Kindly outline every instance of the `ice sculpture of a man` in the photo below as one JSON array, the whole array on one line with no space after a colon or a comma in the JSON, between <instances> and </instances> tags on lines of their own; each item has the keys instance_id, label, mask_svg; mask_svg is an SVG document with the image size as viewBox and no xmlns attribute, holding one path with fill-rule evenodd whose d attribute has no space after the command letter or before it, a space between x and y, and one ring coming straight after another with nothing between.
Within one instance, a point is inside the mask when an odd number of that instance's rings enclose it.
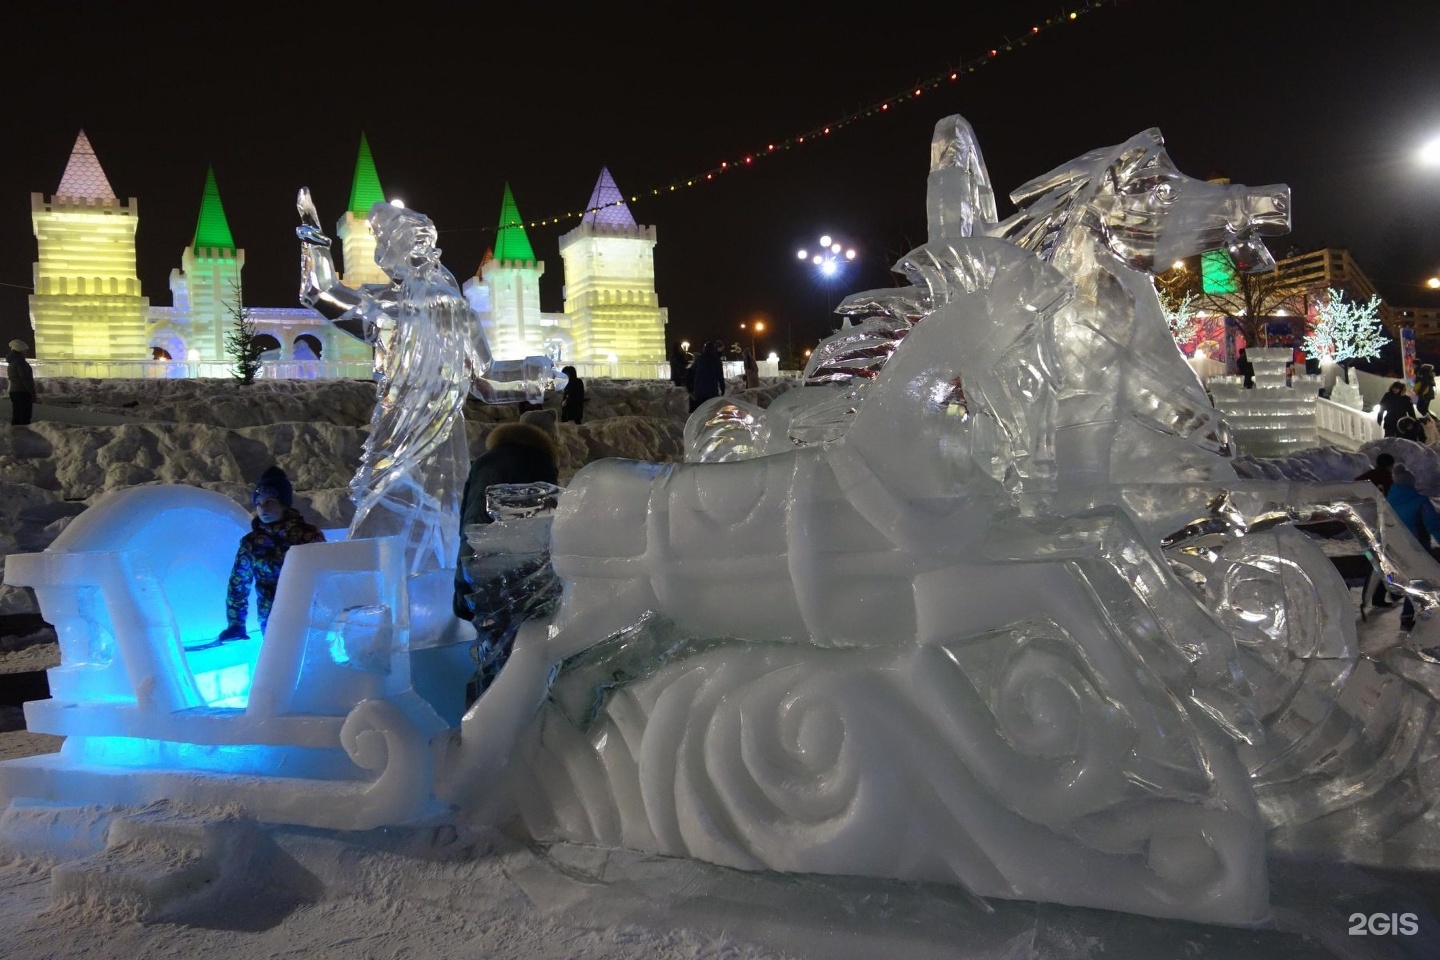
<instances>
[{"instance_id":1,"label":"ice sculpture of a man","mask_svg":"<svg viewBox=\"0 0 1440 960\"><path fill-rule=\"evenodd\" d=\"M330 251L331 240L322 230L308 190L302 189L296 202L302 220L297 232L302 248L300 298L346 332L376 347L377 400L360 467L349 485L357 508L348 533L351 538L403 535L409 574L450 567L459 547L459 495L469 460L461 412L468 388L489 403L540 399L549 363L536 359L506 364L506 373L527 372L535 375L528 381L491 379L495 366L475 315L450 272L441 264L435 226L426 215L384 202L373 205L368 218L376 237L375 260L393 283L352 288L339 281Z\"/></svg>"}]
</instances>

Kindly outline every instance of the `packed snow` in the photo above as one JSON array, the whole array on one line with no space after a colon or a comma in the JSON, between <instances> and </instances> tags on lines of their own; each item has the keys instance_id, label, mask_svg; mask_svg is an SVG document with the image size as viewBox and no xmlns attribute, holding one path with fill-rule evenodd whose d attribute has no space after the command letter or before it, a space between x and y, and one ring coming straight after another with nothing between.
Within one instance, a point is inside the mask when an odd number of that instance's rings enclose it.
<instances>
[{"instance_id":1,"label":"packed snow","mask_svg":"<svg viewBox=\"0 0 1440 960\"><path fill-rule=\"evenodd\" d=\"M53 880L50 861L22 848L0 852L0 955L17 960L45 957L222 956L253 960L276 957L628 957L723 958L876 956L1054 958L1096 956L1283 957L1419 956L1440 953L1437 883L1426 877L1329 864L1320 872L1304 862L1271 859L1272 916L1257 928L1223 927L1020 901L982 900L952 886L856 878L735 871L698 862L574 844L538 845L507 829L463 833L450 824L347 834L297 828L265 828L216 810L200 811L231 852L207 875L204 858L165 834L136 833L136 861L196 861L194 894L180 898L96 897L83 872ZM250 481L272 461L291 473L300 509L324 528L342 528L350 521L348 491L375 393L367 383L260 383L250 387L206 381L47 381L34 426L10 429L0 453L0 554L40 551L99 494L140 484L179 481L217 490L247 506ZM560 424L562 483L589 460L612 455L675 462L683 458L684 393L668 384L591 381L584 425ZM1357 453L1328 448L1281 461L1240 460L1238 470L1246 477L1350 480L1386 449L1415 471L1422 491L1440 493L1440 456L1406 441L1386 440ZM0 640L0 665L13 674L53 665L53 639L41 628ZM1351 914L1416 912L1420 931L1413 936L1350 937ZM57 748L56 739L18 731L13 709L0 718L0 757L16 757ZM472 454L493 424L517 416L516 410L470 404L465 411ZM16 623L37 612L27 590L2 589L0 612ZM1362 642L1394 637L1397 613L1375 612L1361 626ZM775 382L746 397L763 407L789 385ZM194 814L161 805L153 815L172 823ZM88 831L104 828L112 813L95 810ZM83 838L87 825L66 825Z\"/></svg>"}]
</instances>

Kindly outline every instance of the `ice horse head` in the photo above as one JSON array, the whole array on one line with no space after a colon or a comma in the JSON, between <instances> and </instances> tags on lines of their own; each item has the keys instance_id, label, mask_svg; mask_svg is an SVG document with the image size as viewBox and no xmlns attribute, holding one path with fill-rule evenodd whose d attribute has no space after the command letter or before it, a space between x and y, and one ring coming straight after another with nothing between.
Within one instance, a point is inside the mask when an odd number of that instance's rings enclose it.
<instances>
[{"instance_id":1,"label":"ice horse head","mask_svg":"<svg viewBox=\"0 0 1440 960\"><path fill-rule=\"evenodd\" d=\"M1098 484L1147 480L1202 481L1232 477L1228 431L1197 378L1172 343L1150 272L1181 257L1225 245L1246 269L1265 269L1267 260L1255 253L1259 235L1288 230L1289 189L1281 184L1256 188L1199 181L1175 170L1158 131L1151 128L1115 146L1088 152L1015 190L1010 197L1021 210L989 231L1033 252L1077 282L1076 298L1056 316L1056 340L1066 378L1055 420L1055 452L1060 485L1083 491Z\"/></svg>"}]
</instances>

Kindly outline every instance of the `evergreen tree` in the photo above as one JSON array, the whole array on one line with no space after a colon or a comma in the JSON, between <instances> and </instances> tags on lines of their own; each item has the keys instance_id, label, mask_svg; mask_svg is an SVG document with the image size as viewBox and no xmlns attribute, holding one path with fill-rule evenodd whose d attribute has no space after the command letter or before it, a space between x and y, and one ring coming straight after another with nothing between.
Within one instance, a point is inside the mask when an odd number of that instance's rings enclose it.
<instances>
[{"instance_id":1,"label":"evergreen tree","mask_svg":"<svg viewBox=\"0 0 1440 960\"><path fill-rule=\"evenodd\" d=\"M233 327L226 337L226 351L234 363L234 377L244 385L252 384L261 368L260 357L264 347L258 342L258 331L251 317L251 310L243 305L243 294L239 284L232 284L235 296L226 306L233 320Z\"/></svg>"},{"instance_id":2,"label":"evergreen tree","mask_svg":"<svg viewBox=\"0 0 1440 960\"><path fill-rule=\"evenodd\" d=\"M1306 354L1337 363L1350 359L1370 359L1380 356L1380 348L1390 341L1383 333L1383 324L1378 315L1381 301L1378 295L1373 295L1367 304L1346 301L1340 291L1329 288L1316 310L1316 321L1302 344Z\"/></svg>"}]
</instances>

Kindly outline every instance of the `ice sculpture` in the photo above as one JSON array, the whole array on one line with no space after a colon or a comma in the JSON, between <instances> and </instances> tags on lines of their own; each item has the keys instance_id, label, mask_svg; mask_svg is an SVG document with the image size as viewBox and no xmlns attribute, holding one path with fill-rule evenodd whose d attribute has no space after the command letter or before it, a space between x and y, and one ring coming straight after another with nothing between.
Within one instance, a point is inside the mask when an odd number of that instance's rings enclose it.
<instances>
[{"instance_id":1,"label":"ice sculpture","mask_svg":"<svg viewBox=\"0 0 1440 960\"><path fill-rule=\"evenodd\" d=\"M1395 587L1433 610L1440 569L1396 531L1394 517L1371 488L1237 481L1223 424L1172 342L1145 270L1234 237L1244 258L1256 232L1284 227L1287 190L1206 185L1177 174L1152 130L1124 143L1088 154L1017 191L1021 212L1003 223L983 222L983 165L969 142L931 197L933 239L899 263L910 287L861 296L876 317L839 334L789 408L761 411L721 397L692 415L684 466L600 461L576 475L553 522L552 563L567 587L555 619L526 625L497 684L467 715L441 769L440 796L469 805L505 778L534 835L622 845L742 867L853 873L956 882L981 895L1052 900L1191 919L1252 922L1266 913L1265 838L1287 832L1334 851L1339 823L1361 823L1373 840L1414 812L1433 697L1410 680L1382 680L1404 720L1355 708L1381 672L1359 655L1350 598L1323 551L1292 524L1337 521L1361 538ZM1399 656L1409 668L1425 661L1413 637ZM969 136L963 123L943 122L939 140ZM1392 799L1361 797L1354 784L1369 780ZM1346 771L1332 782L1327 755Z\"/></svg>"},{"instance_id":2,"label":"ice sculpture","mask_svg":"<svg viewBox=\"0 0 1440 960\"><path fill-rule=\"evenodd\" d=\"M380 201L372 207L368 219L376 237L375 261L393 283L350 288L339 282L330 252L331 239L322 232L309 190L301 189L297 202L301 220L301 301L321 311L346 332L375 346L378 397L360 468L350 484L357 508L349 531L352 538L398 535L404 539L408 573L414 574L451 567L459 547L459 497L469 462L461 412L468 388L487 402L539 402L555 374L550 360L540 357L494 364L476 316L449 271L441 263L435 226L424 214Z\"/></svg>"},{"instance_id":3,"label":"ice sculpture","mask_svg":"<svg viewBox=\"0 0 1440 960\"><path fill-rule=\"evenodd\" d=\"M909 287L851 298L869 315L833 343L789 406L706 405L686 427L694 463L595 462L578 473L552 516L534 512L554 491L521 490L476 546L501 581L491 612L523 623L499 678L462 717L452 703L469 672L420 669L450 601L450 578L419 572L439 534L419 529L295 548L286 563L265 640L185 652L185 639L215 630L220 580L244 515L218 493L161 486L126 491L90 508L45 553L9 559L7 582L33 587L63 646L52 700L26 706L31 728L68 736L62 754L0 764L0 796L55 802L238 801L263 820L357 829L436 816L521 817L533 834L695 857L743 868L845 873L958 883L977 895L1053 901L1204 921L1254 923L1267 913L1266 849L1344 856L1438 850L1431 823L1440 668L1434 645L1440 571L1369 485L1237 480L1225 432L1169 337L1144 271L1231 236L1246 259L1256 231L1284 225L1285 189L1214 188L1176 174L1153 131L1079 158L1017 191L1020 213L995 223L982 161L962 121L942 122L929 242L900 261ZM406 523L434 513L457 399L424 372L477 364L424 218L378 211L393 289L343 292L307 210L307 282L383 345L382 410L360 488L380 495L369 515ZM1385 649L1359 650L1351 598L1316 539L1320 524L1349 532L1395 592L1415 601L1421 626ZM407 450L414 470L391 500L382 471Z\"/></svg>"}]
</instances>

